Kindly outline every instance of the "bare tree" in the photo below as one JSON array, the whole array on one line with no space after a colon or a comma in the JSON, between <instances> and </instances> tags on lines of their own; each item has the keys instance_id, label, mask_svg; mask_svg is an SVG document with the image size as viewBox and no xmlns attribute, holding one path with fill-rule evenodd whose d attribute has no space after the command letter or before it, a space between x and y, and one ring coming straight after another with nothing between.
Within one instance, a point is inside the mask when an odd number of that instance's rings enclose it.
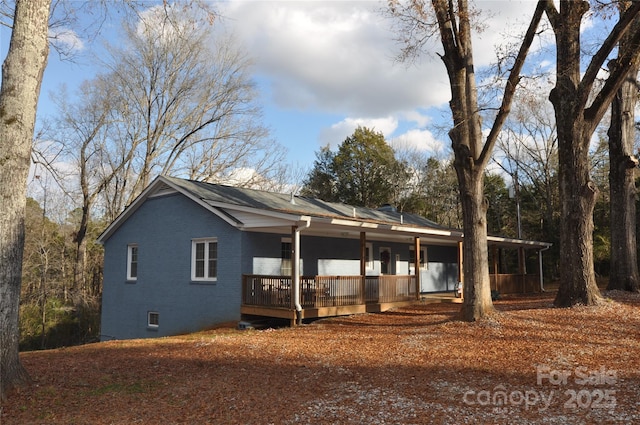
<instances>
[{"instance_id":1,"label":"bare tree","mask_svg":"<svg viewBox=\"0 0 640 425\"><path fill-rule=\"evenodd\" d=\"M523 64L544 9L538 5L511 69L494 123L487 137L483 137L472 49L472 12L466 0L451 1L443 0L432 0L430 9L423 1L404 2L389 0L389 10L399 23L402 40L405 44L405 60L420 53L429 39L438 34L445 54L440 55L448 73L452 96L450 106L453 118L453 126L449 133L454 153L454 165L457 174L463 214L463 228L465 236L463 247L463 273L464 277L462 314L465 320L473 321L490 315L494 310L491 298L488 266L486 206L484 198L484 173L500 130L510 110L512 100Z\"/></svg>"},{"instance_id":2,"label":"bare tree","mask_svg":"<svg viewBox=\"0 0 640 425\"><path fill-rule=\"evenodd\" d=\"M556 45L556 83L549 97L554 107L557 126L559 157L559 178L562 220L560 226L560 263L564 265L560 270L560 285L555 301L556 306L571 306L577 304L591 305L598 302L600 295L595 279L593 256L593 213L598 189L590 177L589 146L593 133L628 74L630 69L639 59L640 27L632 25L640 18L640 2L635 2L626 10L591 59L585 71L581 67L581 21L589 9L589 2L562 0L558 9L553 1L540 1L539 5L543 6L555 35ZM621 51L618 60L609 63L609 76L601 87L595 87L596 78L613 50L630 27L628 43L635 47Z\"/></svg>"},{"instance_id":3,"label":"bare tree","mask_svg":"<svg viewBox=\"0 0 640 425\"><path fill-rule=\"evenodd\" d=\"M101 84L120 94L117 127L112 133L111 159L105 167L114 168L124 162L106 193L106 203L119 212L148 185L151 179L160 174L175 174L199 180L222 182L234 179L233 184L258 185L280 166L284 150L268 138L268 131L260 124L261 112L255 101L255 87L248 74L250 62L230 38L214 33L206 15L196 9L167 7L152 8L142 14L128 17L123 24L124 39L118 46L108 45L110 56L103 64L108 72L98 77ZM134 152L130 159L126 158L129 152Z\"/></svg>"},{"instance_id":4,"label":"bare tree","mask_svg":"<svg viewBox=\"0 0 640 425\"><path fill-rule=\"evenodd\" d=\"M76 245L73 286L73 294L85 293L87 286L86 277L87 233L93 210L97 199L124 165L118 163L112 168L108 168L103 165L109 162L107 146L113 124L113 111L119 110L118 97L110 87L105 87L100 80L84 82L80 87L76 103L67 103L67 92L63 89L54 99L58 112L55 118L55 125L46 132L46 145L57 141L57 146L61 146L61 156L67 161L75 166L73 170L74 176L66 182L62 171L56 171L56 164L48 162L47 169L53 172L58 184L67 186L66 190L78 201L80 212L74 238ZM130 160L134 152L129 152L123 159Z\"/></svg>"},{"instance_id":5,"label":"bare tree","mask_svg":"<svg viewBox=\"0 0 640 425\"><path fill-rule=\"evenodd\" d=\"M529 83L522 86L516 96L514 103L514 108L497 143L494 159L503 170L511 176L514 187L525 187L536 208L529 213L535 216L535 222L540 223L541 234L537 237L554 243L557 238L557 232L559 201L557 182L558 157L555 119L552 105L541 94L548 91L548 87L529 80ZM526 211L522 210L524 220ZM520 192L514 196L523 196Z\"/></svg>"},{"instance_id":6,"label":"bare tree","mask_svg":"<svg viewBox=\"0 0 640 425\"><path fill-rule=\"evenodd\" d=\"M610 272L608 289L616 289L636 292L640 291L640 280L637 261L636 226L636 203L635 170L638 165L638 160L634 155L634 145L636 132L635 123L635 110L639 93L638 82L637 78L640 66L640 60L630 67L626 78L613 100L611 107L611 120L608 132L609 140L609 171L611 238ZM627 36L621 38L619 46L620 51L627 49L638 49ZM630 6L630 1L621 2L621 13ZM640 19L633 24L640 27Z\"/></svg>"},{"instance_id":7,"label":"bare tree","mask_svg":"<svg viewBox=\"0 0 640 425\"><path fill-rule=\"evenodd\" d=\"M2 66L2 85L0 91L0 200L0 285L0 399L4 399L8 391L29 381L29 376L19 361L19 336L18 315L25 230L24 226L27 178L29 169L37 106L42 79L48 56L48 23L51 0L16 0L12 34L8 52Z\"/></svg>"},{"instance_id":8,"label":"bare tree","mask_svg":"<svg viewBox=\"0 0 640 425\"><path fill-rule=\"evenodd\" d=\"M76 21L74 12L97 4L103 10L104 2L86 2L79 4L57 0L53 6L51 0L15 0L14 4L4 1L0 3L0 25L12 28L10 45L2 67L2 83L0 91L0 200L0 289L0 399L4 399L10 389L28 383L29 377L20 362L18 354L19 333L18 318L20 299L21 275L24 246L24 225L27 179L34 135L35 120L42 79L47 62L50 42L62 54L66 54L64 37L56 38L65 25ZM125 0L121 3L135 9L138 2L134 0ZM60 8L55 17L50 18L55 6ZM99 15L98 24L104 15ZM201 7L200 2L194 1Z\"/></svg>"}]
</instances>

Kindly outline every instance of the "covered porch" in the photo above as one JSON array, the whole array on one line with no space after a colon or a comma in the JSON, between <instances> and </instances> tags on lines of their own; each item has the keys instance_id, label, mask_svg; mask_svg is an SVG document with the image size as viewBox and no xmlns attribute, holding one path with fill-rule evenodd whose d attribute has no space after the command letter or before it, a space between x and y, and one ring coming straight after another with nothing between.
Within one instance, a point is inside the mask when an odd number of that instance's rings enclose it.
<instances>
[{"instance_id":1,"label":"covered porch","mask_svg":"<svg viewBox=\"0 0 640 425\"><path fill-rule=\"evenodd\" d=\"M432 294L428 297L422 297L418 290L418 280L415 275L344 276L300 276L299 312L297 315L294 295L295 289L291 276L244 275L242 285L242 297L241 312L243 316L257 316L272 317L290 320L292 325L298 320L371 312L382 312L392 308L411 304L422 299L426 302L462 302L452 292L444 294Z\"/></svg>"},{"instance_id":2,"label":"covered porch","mask_svg":"<svg viewBox=\"0 0 640 425\"><path fill-rule=\"evenodd\" d=\"M391 211L362 210L354 208L339 219L332 216L291 216L279 214L264 220L244 220L247 234L260 235L253 238L247 236L247 245L254 247L247 257L252 263L242 275L241 290L241 314L243 321L255 316L285 319L294 325L308 319L372 312L380 312L418 302L461 302L455 291L456 284L463 281L463 233L458 230L442 228L423 218ZM537 250L541 260L541 251L550 244L490 236L488 241L491 246ZM507 281L521 281L511 275L492 285L504 288ZM271 241L281 241L280 258L276 257L275 245Z\"/></svg>"}]
</instances>

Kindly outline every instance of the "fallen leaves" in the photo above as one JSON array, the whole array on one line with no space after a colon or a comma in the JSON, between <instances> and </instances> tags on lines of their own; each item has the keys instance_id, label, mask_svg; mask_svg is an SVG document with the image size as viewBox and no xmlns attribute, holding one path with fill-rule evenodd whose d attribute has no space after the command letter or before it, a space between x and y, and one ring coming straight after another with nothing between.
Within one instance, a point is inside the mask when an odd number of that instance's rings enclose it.
<instances>
[{"instance_id":1,"label":"fallen leaves","mask_svg":"<svg viewBox=\"0 0 640 425\"><path fill-rule=\"evenodd\" d=\"M295 328L241 331L225 328L178 337L135 341L115 341L57 350L23 353L22 360L34 379L34 386L11 394L1 411L0 424L160 424L307 424L544 423L627 423L640 421L640 402L637 391L640 386L640 296L617 291L605 294L609 300L596 307L552 308L552 294L508 298L495 303L500 314L489 320L469 324L455 320L460 305L420 304L380 314L366 314L328 319Z\"/></svg>"}]
</instances>

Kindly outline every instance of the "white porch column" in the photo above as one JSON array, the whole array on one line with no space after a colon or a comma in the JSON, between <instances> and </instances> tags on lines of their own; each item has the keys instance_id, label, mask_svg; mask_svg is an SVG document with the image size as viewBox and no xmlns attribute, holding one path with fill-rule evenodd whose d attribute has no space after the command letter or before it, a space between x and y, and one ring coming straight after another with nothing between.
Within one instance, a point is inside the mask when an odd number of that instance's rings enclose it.
<instances>
[{"instance_id":1,"label":"white porch column","mask_svg":"<svg viewBox=\"0 0 640 425\"><path fill-rule=\"evenodd\" d=\"M421 280L420 282L421 271L420 267L421 259L420 257L421 251L420 237L414 237L414 253L415 251L414 260L414 270L416 285L416 300L420 300L420 296Z\"/></svg>"},{"instance_id":2,"label":"white porch column","mask_svg":"<svg viewBox=\"0 0 640 425\"><path fill-rule=\"evenodd\" d=\"M360 270L361 286L360 284L361 290L361 300L362 304L366 303L366 264L367 260L366 255L366 232L360 232Z\"/></svg>"},{"instance_id":3,"label":"white porch column","mask_svg":"<svg viewBox=\"0 0 640 425\"><path fill-rule=\"evenodd\" d=\"M292 265L291 269L292 273L292 297L293 303L296 313L298 325L302 323L302 307L300 303L300 272L299 268L300 262L300 231L298 226L292 226Z\"/></svg>"}]
</instances>

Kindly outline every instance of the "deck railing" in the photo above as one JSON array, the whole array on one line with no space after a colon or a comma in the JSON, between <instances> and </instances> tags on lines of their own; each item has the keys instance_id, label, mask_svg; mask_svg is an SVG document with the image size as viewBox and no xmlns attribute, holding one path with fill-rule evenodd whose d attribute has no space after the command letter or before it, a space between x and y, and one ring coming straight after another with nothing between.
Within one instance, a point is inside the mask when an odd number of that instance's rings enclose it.
<instances>
[{"instance_id":1,"label":"deck railing","mask_svg":"<svg viewBox=\"0 0 640 425\"><path fill-rule=\"evenodd\" d=\"M408 301L416 298L415 275L385 275L383 276L368 276L364 279L360 276L303 276L300 280L300 303L303 308L314 308L357 305L368 303L386 303ZM292 295L292 281L290 276L243 275L242 303L246 305L279 308L293 308Z\"/></svg>"},{"instance_id":2,"label":"deck railing","mask_svg":"<svg viewBox=\"0 0 640 425\"><path fill-rule=\"evenodd\" d=\"M540 292L540 279L538 274L491 274L490 277L491 289L497 291L502 294L525 293L531 293Z\"/></svg>"}]
</instances>

